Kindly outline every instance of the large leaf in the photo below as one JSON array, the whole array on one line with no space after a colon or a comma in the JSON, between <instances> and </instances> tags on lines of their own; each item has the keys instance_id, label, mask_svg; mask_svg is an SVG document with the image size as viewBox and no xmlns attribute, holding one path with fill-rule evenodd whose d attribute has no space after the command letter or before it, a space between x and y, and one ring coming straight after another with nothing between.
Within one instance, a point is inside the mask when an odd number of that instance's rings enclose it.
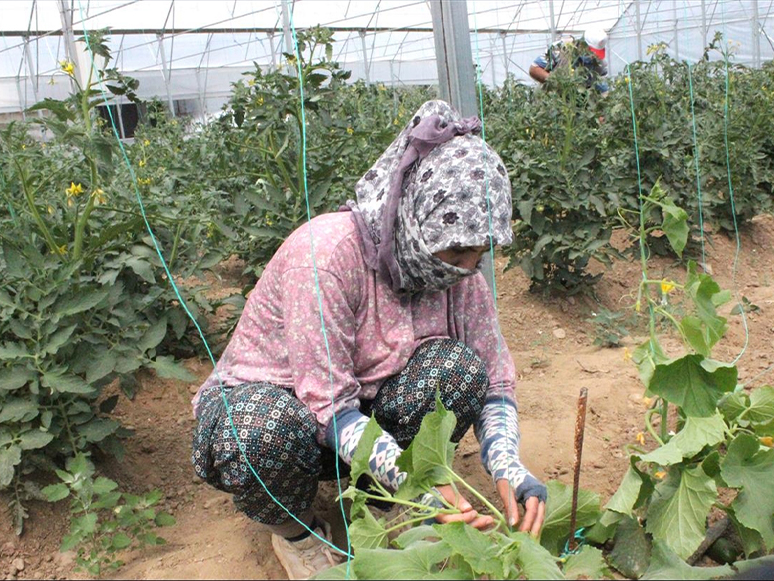
<instances>
[{"instance_id":1,"label":"large leaf","mask_svg":"<svg viewBox=\"0 0 774 581\"><path fill-rule=\"evenodd\" d=\"M409 447L400 455L396 464L402 471L407 472L409 476L399 490L397 496L401 498L405 495L410 493L416 495L416 490L427 489L439 484L448 484L451 480L449 472L453 459L455 446L451 441L451 436L456 425L456 416L444 408L440 398L436 395L436 410L423 418L419 431Z\"/></svg>"},{"instance_id":2,"label":"large leaf","mask_svg":"<svg viewBox=\"0 0 774 581\"><path fill-rule=\"evenodd\" d=\"M37 401L25 398L10 398L3 403L2 409L0 409L0 425L5 423L16 422L23 422L30 421L38 415L39 411L39 405Z\"/></svg>"},{"instance_id":3,"label":"large leaf","mask_svg":"<svg viewBox=\"0 0 774 581\"><path fill-rule=\"evenodd\" d=\"M610 499L605 507L606 510L613 511L622 515L632 516L632 510L636 507L644 492L649 493L653 486L650 477L637 468L634 457L633 457L630 466L621 483L618 489Z\"/></svg>"},{"instance_id":4,"label":"large leaf","mask_svg":"<svg viewBox=\"0 0 774 581\"><path fill-rule=\"evenodd\" d=\"M355 550L367 549L386 548L388 544L388 534L384 526L384 519L377 520L367 508L362 513L362 517L354 521L348 528L352 546Z\"/></svg>"},{"instance_id":5,"label":"large leaf","mask_svg":"<svg viewBox=\"0 0 774 581\"><path fill-rule=\"evenodd\" d=\"M547 485L548 495L545 518L540 538L540 544L554 555L561 554L569 537L570 531L570 521L572 502L572 488L557 481L549 481ZM600 513L600 499L597 493L581 489L578 494L576 524L578 528L589 526L595 523Z\"/></svg>"},{"instance_id":6,"label":"large leaf","mask_svg":"<svg viewBox=\"0 0 774 581\"><path fill-rule=\"evenodd\" d=\"M750 393L750 405L749 410L746 414L746 418L755 425L764 425L774 421L774 387L770 386L765 386L754 390Z\"/></svg>"},{"instance_id":7,"label":"large leaf","mask_svg":"<svg viewBox=\"0 0 774 581\"><path fill-rule=\"evenodd\" d=\"M59 349L69 340L77 325L73 324L59 329L51 335L49 339L45 344L43 350L45 353L52 354L56 354Z\"/></svg>"},{"instance_id":8,"label":"large leaf","mask_svg":"<svg viewBox=\"0 0 774 581\"><path fill-rule=\"evenodd\" d=\"M105 289L97 290L84 290L60 301L54 308L54 314L61 317L75 314L92 309L101 303L108 295L109 291Z\"/></svg>"},{"instance_id":9,"label":"large leaf","mask_svg":"<svg viewBox=\"0 0 774 581\"><path fill-rule=\"evenodd\" d=\"M721 463L721 476L728 486L742 489L731 505L738 520L741 524L760 533L768 551L774 548L774 495L771 488L774 477L774 449L761 450L758 438L748 434L740 434L729 445L727 454Z\"/></svg>"},{"instance_id":10,"label":"large leaf","mask_svg":"<svg viewBox=\"0 0 774 581\"><path fill-rule=\"evenodd\" d=\"M83 425L78 426L77 430L79 435L85 438L87 442L99 442L117 430L121 425L114 420L106 418L96 418Z\"/></svg>"},{"instance_id":11,"label":"large leaf","mask_svg":"<svg viewBox=\"0 0 774 581\"><path fill-rule=\"evenodd\" d=\"M29 369L22 367L12 367L0 370L0 390L11 391L15 390L25 385L35 377L36 373Z\"/></svg>"},{"instance_id":12,"label":"large leaf","mask_svg":"<svg viewBox=\"0 0 774 581\"><path fill-rule=\"evenodd\" d=\"M672 200L666 197L662 200L663 220L661 228L666 235L672 247L678 256L682 257L682 252L686 245L689 232L689 228L687 223L688 215L686 211L676 206Z\"/></svg>"},{"instance_id":13,"label":"large leaf","mask_svg":"<svg viewBox=\"0 0 774 581\"><path fill-rule=\"evenodd\" d=\"M637 366L640 378L646 388L650 383L654 373L656 365L669 361L669 359L663 350L656 338L652 337L647 341L638 346L634 351L632 355L632 359Z\"/></svg>"},{"instance_id":14,"label":"large leaf","mask_svg":"<svg viewBox=\"0 0 774 581\"><path fill-rule=\"evenodd\" d=\"M435 543L424 541L419 541L406 549L399 551L387 549L361 549L354 560L354 571L357 579L465 579L464 573L452 570L439 571L440 565L453 554L453 550L445 543Z\"/></svg>"},{"instance_id":15,"label":"large leaf","mask_svg":"<svg viewBox=\"0 0 774 581\"><path fill-rule=\"evenodd\" d=\"M699 353L703 342L706 348L711 348L725 333L728 327L726 319L717 314L716 307L726 301L728 295L720 289L719 285L707 274L697 274L695 262L690 262L688 268L688 274L685 285L685 291L693 300L696 310L696 315L702 326L694 325L695 321L690 324L691 329L688 338ZM701 340L696 336L694 331L697 326L700 330Z\"/></svg>"},{"instance_id":16,"label":"large leaf","mask_svg":"<svg viewBox=\"0 0 774 581\"><path fill-rule=\"evenodd\" d=\"M726 425L721 414L717 412L711 417L687 417L683 428L665 445L641 457L641 460L655 463L664 466L680 463L684 458L690 458L699 452L706 446L713 446L724 441Z\"/></svg>"},{"instance_id":17,"label":"large leaf","mask_svg":"<svg viewBox=\"0 0 774 581\"><path fill-rule=\"evenodd\" d=\"M96 389L81 378L74 375L62 375L55 373L48 372L43 374L42 381L43 385L50 388L52 392L67 393L86 394L93 393Z\"/></svg>"},{"instance_id":18,"label":"large leaf","mask_svg":"<svg viewBox=\"0 0 774 581\"><path fill-rule=\"evenodd\" d=\"M370 459L376 440L384 433L373 416L369 420L362 434L354 453L350 468L350 479L352 483L356 483L362 474L370 474Z\"/></svg>"},{"instance_id":19,"label":"large leaf","mask_svg":"<svg viewBox=\"0 0 774 581\"><path fill-rule=\"evenodd\" d=\"M19 445L23 450L27 450L43 448L53 440L54 435L48 432L37 430L30 430L19 435Z\"/></svg>"},{"instance_id":20,"label":"large leaf","mask_svg":"<svg viewBox=\"0 0 774 581\"><path fill-rule=\"evenodd\" d=\"M161 317L158 321L149 327L145 334L138 343L138 348L142 354L143 353L158 346L165 337L167 328L167 317Z\"/></svg>"},{"instance_id":21,"label":"large leaf","mask_svg":"<svg viewBox=\"0 0 774 581\"><path fill-rule=\"evenodd\" d=\"M21 448L17 446L13 445L12 446L0 449L0 490L1 490L9 485L13 479L15 468L21 461Z\"/></svg>"},{"instance_id":22,"label":"large leaf","mask_svg":"<svg viewBox=\"0 0 774 581\"><path fill-rule=\"evenodd\" d=\"M0 344L0 361L5 360L12 360L25 357L33 358L33 355L28 350L23 343L19 343L7 342L9 343Z\"/></svg>"},{"instance_id":23,"label":"large leaf","mask_svg":"<svg viewBox=\"0 0 774 581\"><path fill-rule=\"evenodd\" d=\"M472 527L460 522L456 522L443 525L433 525L439 538L448 544L456 553L462 557L477 575L484 575L488 578L498 579L504 576L502 563L498 555L500 547L493 542L492 536L488 536Z\"/></svg>"},{"instance_id":24,"label":"large leaf","mask_svg":"<svg viewBox=\"0 0 774 581\"><path fill-rule=\"evenodd\" d=\"M598 579L611 576L602 553L599 549L589 546L583 546L579 552L571 555L567 559L563 568L563 573L566 579Z\"/></svg>"},{"instance_id":25,"label":"large leaf","mask_svg":"<svg viewBox=\"0 0 774 581\"><path fill-rule=\"evenodd\" d=\"M649 567L642 579L655 580L703 580L720 578L729 576L733 574L733 570L727 565L719 567L693 567L687 564L664 543L655 540L653 547L652 559Z\"/></svg>"},{"instance_id":26,"label":"large leaf","mask_svg":"<svg viewBox=\"0 0 774 581\"><path fill-rule=\"evenodd\" d=\"M706 532L706 519L713 504L717 498L717 490L714 480L705 474L701 467L697 467L683 470L672 469L667 480L657 487L647 515L647 531L662 542L682 558L687 558L696 550L703 540Z\"/></svg>"},{"instance_id":27,"label":"large leaf","mask_svg":"<svg viewBox=\"0 0 774 581\"><path fill-rule=\"evenodd\" d=\"M523 577L527 579L564 579L563 575L557 564L557 559L531 536L526 533L517 532L510 535L515 542L505 549L503 560L507 578L518 578ZM518 577L514 575L514 569L521 572Z\"/></svg>"},{"instance_id":28,"label":"large leaf","mask_svg":"<svg viewBox=\"0 0 774 581\"><path fill-rule=\"evenodd\" d=\"M717 405L724 393L732 391L737 384L737 370L735 366L707 359L700 355L691 354L667 363L657 364L648 386L649 391L681 407L686 416L708 417L715 414Z\"/></svg>"},{"instance_id":29,"label":"large leaf","mask_svg":"<svg viewBox=\"0 0 774 581\"><path fill-rule=\"evenodd\" d=\"M353 567L351 561L348 561L324 570L312 577L312 579L321 580L356 580L357 578L354 573Z\"/></svg>"},{"instance_id":30,"label":"large leaf","mask_svg":"<svg viewBox=\"0 0 774 581\"><path fill-rule=\"evenodd\" d=\"M774 555L767 556L754 559L736 561L733 565L737 570L741 577L759 579L765 578L764 574L771 576L771 571L774 570ZM764 568L767 573L763 573L764 569L756 575L753 573L759 568Z\"/></svg>"},{"instance_id":31,"label":"large leaf","mask_svg":"<svg viewBox=\"0 0 774 581\"><path fill-rule=\"evenodd\" d=\"M638 579L646 572L651 559L651 542L646 534L645 529L641 526L636 518L625 518L619 524L615 535L613 549L609 555L610 563L622 574L627 578Z\"/></svg>"},{"instance_id":32,"label":"large leaf","mask_svg":"<svg viewBox=\"0 0 774 581\"><path fill-rule=\"evenodd\" d=\"M158 356L155 361L151 361L150 365L160 377L171 379L176 379L187 382L192 382L196 379L194 375L181 364L175 361L172 356Z\"/></svg>"}]
</instances>

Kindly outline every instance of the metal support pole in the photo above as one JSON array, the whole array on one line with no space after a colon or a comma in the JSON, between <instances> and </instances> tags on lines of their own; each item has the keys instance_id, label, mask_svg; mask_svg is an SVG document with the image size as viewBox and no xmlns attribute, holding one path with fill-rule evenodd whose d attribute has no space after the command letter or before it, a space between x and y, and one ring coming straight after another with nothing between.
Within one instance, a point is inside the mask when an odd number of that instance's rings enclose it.
<instances>
[{"instance_id":1,"label":"metal support pole","mask_svg":"<svg viewBox=\"0 0 774 581\"><path fill-rule=\"evenodd\" d=\"M497 86L496 79L495 61L494 57L495 51L495 36L491 34L490 39L490 50L492 55L490 59L489 64L491 71L491 76L492 88L495 88Z\"/></svg>"},{"instance_id":2,"label":"metal support pole","mask_svg":"<svg viewBox=\"0 0 774 581\"><path fill-rule=\"evenodd\" d=\"M71 88L74 92L76 89L76 78L80 84L84 88L88 81L88 72L89 68L85 62L82 51L77 50L73 30L73 15L69 0L58 0L62 25L62 33L64 42L66 58L74 64L74 73L70 80Z\"/></svg>"},{"instance_id":3,"label":"metal support pole","mask_svg":"<svg viewBox=\"0 0 774 581\"><path fill-rule=\"evenodd\" d=\"M17 84L17 93L19 101L19 104L21 108L22 119L26 122L26 109L27 109L25 101L24 93L21 87L21 78L18 74L16 78Z\"/></svg>"},{"instance_id":4,"label":"metal support pole","mask_svg":"<svg viewBox=\"0 0 774 581\"><path fill-rule=\"evenodd\" d=\"M506 32L500 32L502 48L503 52L503 60L505 75L505 79L507 80L509 69L508 55L506 41Z\"/></svg>"},{"instance_id":5,"label":"metal support pole","mask_svg":"<svg viewBox=\"0 0 774 581\"><path fill-rule=\"evenodd\" d=\"M430 4L436 53L440 97L448 102L465 117L478 116L479 111L474 74L474 64L471 47L467 5L466 0L445 1L441 0L431 0ZM483 256L481 270L491 289L493 277L493 260L490 252Z\"/></svg>"},{"instance_id":6,"label":"metal support pole","mask_svg":"<svg viewBox=\"0 0 774 581\"><path fill-rule=\"evenodd\" d=\"M706 9L706 0L701 0L701 11L702 27L703 41L702 52L707 46L707 37L708 31Z\"/></svg>"},{"instance_id":7,"label":"metal support pole","mask_svg":"<svg viewBox=\"0 0 774 581\"><path fill-rule=\"evenodd\" d=\"M270 49L272 62L272 70L277 70L277 64L275 48L274 41L274 33L272 32L267 33L270 45Z\"/></svg>"},{"instance_id":8,"label":"metal support pole","mask_svg":"<svg viewBox=\"0 0 774 581\"><path fill-rule=\"evenodd\" d=\"M289 54L294 54L292 34L290 27L290 15L289 0L282 0L281 6L283 25L283 33L285 48L285 52ZM295 67L288 65L288 67L292 74L296 71Z\"/></svg>"},{"instance_id":9,"label":"metal support pole","mask_svg":"<svg viewBox=\"0 0 774 581\"><path fill-rule=\"evenodd\" d=\"M758 69L761 65L760 28L759 19L759 11L758 0L752 0L753 19L752 20L752 37L753 59L753 66Z\"/></svg>"},{"instance_id":10,"label":"metal support pole","mask_svg":"<svg viewBox=\"0 0 774 581\"><path fill-rule=\"evenodd\" d=\"M361 44L362 48L365 77L366 85L369 86L370 84L370 71L369 62L366 44L365 38L366 34L365 30L359 31L359 35L361 39Z\"/></svg>"},{"instance_id":11,"label":"metal support pole","mask_svg":"<svg viewBox=\"0 0 774 581\"><path fill-rule=\"evenodd\" d=\"M554 0L549 0L549 7L550 25L551 43L555 42L557 38L557 30L555 18L554 7Z\"/></svg>"},{"instance_id":12,"label":"metal support pole","mask_svg":"<svg viewBox=\"0 0 774 581\"><path fill-rule=\"evenodd\" d=\"M167 93L168 105L172 117L175 117L174 105L171 93L168 65L166 59L164 45L164 34L157 34L157 38L159 45L159 53L162 63L162 73L165 85L166 93Z\"/></svg>"},{"instance_id":13,"label":"metal support pole","mask_svg":"<svg viewBox=\"0 0 774 581\"><path fill-rule=\"evenodd\" d=\"M122 139L126 139L126 133L123 121L122 108L123 102L123 98L119 101L115 101L114 104L115 105L118 119L118 124L119 134Z\"/></svg>"},{"instance_id":14,"label":"metal support pole","mask_svg":"<svg viewBox=\"0 0 774 581\"><path fill-rule=\"evenodd\" d=\"M677 0L673 0L674 27L674 41L675 59L679 62L680 58L679 53L679 28L677 12Z\"/></svg>"},{"instance_id":15,"label":"metal support pole","mask_svg":"<svg viewBox=\"0 0 774 581\"><path fill-rule=\"evenodd\" d=\"M635 7L636 29L637 44L637 48L638 60L641 61L643 60L642 40L642 28L641 19L640 4L640 0L634 0Z\"/></svg>"},{"instance_id":16,"label":"metal support pole","mask_svg":"<svg viewBox=\"0 0 774 581\"><path fill-rule=\"evenodd\" d=\"M24 57L28 76L32 85L33 96L36 104L39 100L38 94L39 86L39 81L36 66L33 64L31 54L29 47L29 37L24 37Z\"/></svg>"}]
</instances>

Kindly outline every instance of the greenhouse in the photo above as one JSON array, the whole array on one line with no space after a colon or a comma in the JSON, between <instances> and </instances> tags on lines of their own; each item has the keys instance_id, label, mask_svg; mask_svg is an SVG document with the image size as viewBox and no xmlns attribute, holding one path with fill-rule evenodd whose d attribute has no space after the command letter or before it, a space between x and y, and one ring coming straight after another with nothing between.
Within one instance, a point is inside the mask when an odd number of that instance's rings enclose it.
<instances>
[{"instance_id":1,"label":"greenhouse","mask_svg":"<svg viewBox=\"0 0 774 581\"><path fill-rule=\"evenodd\" d=\"M4 0L0 5L0 571L5 578L571 579L774 578L774 354L774 115L774 0Z\"/></svg>"}]
</instances>

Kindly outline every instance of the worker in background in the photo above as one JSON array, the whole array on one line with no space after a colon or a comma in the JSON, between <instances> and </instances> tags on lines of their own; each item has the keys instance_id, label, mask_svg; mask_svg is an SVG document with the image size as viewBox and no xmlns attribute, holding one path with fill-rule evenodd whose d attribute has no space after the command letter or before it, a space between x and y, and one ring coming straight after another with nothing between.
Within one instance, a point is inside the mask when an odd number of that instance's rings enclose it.
<instances>
[{"instance_id":1,"label":"worker in background","mask_svg":"<svg viewBox=\"0 0 774 581\"><path fill-rule=\"evenodd\" d=\"M529 76L542 85L546 82L554 71L571 64L576 69L582 67L588 72L586 85L588 89L593 86L602 93L606 93L608 89L607 82L598 78L607 76L607 67L605 63L606 52L607 34L601 27L594 27L586 30L580 39L569 38L569 41L561 40L552 44L544 55L538 56L530 67Z\"/></svg>"}]
</instances>

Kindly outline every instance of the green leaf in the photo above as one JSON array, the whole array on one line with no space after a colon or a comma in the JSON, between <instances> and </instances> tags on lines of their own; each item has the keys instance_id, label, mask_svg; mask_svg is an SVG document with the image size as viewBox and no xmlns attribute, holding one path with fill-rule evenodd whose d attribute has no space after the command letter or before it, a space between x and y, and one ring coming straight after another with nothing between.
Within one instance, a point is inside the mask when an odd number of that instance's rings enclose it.
<instances>
[{"instance_id":1,"label":"green leaf","mask_svg":"<svg viewBox=\"0 0 774 581\"><path fill-rule=\"evenodd\" d=\"M508 578L519 578L523 575L527 579L564 579L563 575L557 564L557 559L531 536L526 533L517 532L509 535L515 542L505 549L503 556L503 564ZM512 574L514 568L521 571L521 575L516 576Z\"/></svg>"},{"instance_id":2,"label":"green leaf","mask_svg":"<svg viewBox=\"0 0 774 581\"><path fill-rule=\"evenodd\" d=\"M0 361L5 360L12 360L27 357L33 357L23 343L15 343L9 342L4 344L0 345Z\"/></svg>"},{"instance_id":3,"label":"green leaf","mask_svg":"<svg viewBox=\"0 0 774 581\"><path fill-rule=\"evenodd\" d=\"M104 494L112 491L117 488L118 484L115 482L105 477L100 476L94 481L93 488L93 492L96 494Z\"/></svg>"},{"instance_id":4,"label":"green leaf","mask_svg":"<svg viewBox=\"0 0 774 581\"><path fill-rule=\"evenodd\" d=\"M653 376L656 365L669 361L669 359L664 352L657 339L654 337L640 345L635 349L632 355L632 359L637 366L640 378L645 386L649 385Z\"/></svg>"},{"instance_id":5,"label":"green leaf","mask_svg":"<svg viewBox=\"0 0 774 581\"><path fill-rule=\"evenodd\" d=\"M738 520L741 524L760 533L768 551L774 548L774 495L771 490L771 484L774 480L774 449L761 450L758 438L748 434L741 434L734 439L728 447L728 451L721 464L721 476L728 486L742 489L731 505Z\"/></svg>"},{"instance_id":6,"label":"green leaf","mask_svg":"<svg viewBox=\"0 0 774 581\"><path fill-rule=\"evenodd\" d=\"M356 550L363 549L368 549L385 548L388 544L388 534L384 527L384 519L377 520L366 507L360 518L356 520L350 525L349 530L352 545Z\"/></svg>"},{"instance_id":7,"label":"green leaf","mask_svg":"<svg viewBox=\"0 0 774 581\"><path fill-rule=\"evenodd\" d=\"M138 343L138 348L142 354L143 353L159 345L166 335L167 329L167 317L162 317L148 329L143 337Z\"/></svg>"},{"instance_id":8,"label":"green leaf","mask_svg":"<svg viewBox=\"0 0 774 581\"><path fill-rule=\"evenodd\" d=\"M651 559L651 543L646 534L645 529L641 526L636 518L625 518L619 524L614 539L614 546L609 556L611 564L626 578L637 579L643 575L647 569Z\"/></svg>"},{"instance_id":9,"label":"green leaf","mask_svg":"<svg viewBox=\"0 0 774 581\"><path fill-rule=\"evenodd\" d=\"M99 442L117 430L121 426L118 422L114 420L106 418L96 418L88 422L77 427L78 435L84 437L87 442Z\"/></svg>"},{"instance_id":10,"label":"green leaf","mask_svg":"<svg viewBox=\"0 0 774 581\"><path fill-rule=\"evenodd\" d=\"M36 373L29 369L21 367L12 367L10 368L0 370L0 391L12 391L24 386L35 377Z\"/></svg>"},{"instance_id":11,"label":"green leaf","mask_svg":"<svg viewBox=\"0 0 774 581\"><path fill-rule=\"evenodd\" d=\"M504 577L503 567L498 555L500 547L492 541L492 537L484 534L471 526L460 522L455 522L442 525L438 524L433 526L439 538L450 546L456 553L462 557L477 575L483 575L488 578L499 579Z\"/></svg>"},{"instance_id":12,"label":"green leaf","mask_svg":"<svg viewBox=\"0 0 774 581\"><path fill-rule=\"evenodd\" d=\"M118 532L113 536L111 544L113 549L120 550L124 549L128 547L132 544L132 540L126 533L122 532Z\"/></svg>"},{"instance_id":13,"label":"green leaf","mask_svg":"<svg viewBox=\"0 0 774 581\"><path fill-rule=\"evenodd\" d=\"M44 487L41 491L45 496L48 502L56 502L63 499L67 497L70 493L69 489L66 484L61 483L55 484Z\"/></svg>"},{"instance_id":14,"label":"green leaf","mask_svg":"<svg viewBox=\"0 0 774 581\"><path fill-rule=\"evenodd\" d=\"M172 526L176 524L176 520L173 516L169 514L164 512L160 512L155 519L155 524L160 527Z\"/></svg>"},{"instance_id":15,"label":"green leaf","mask_svg":"<svg viewBox=\"0 0 774 581\"><path fill-rule=\"evenodd\" d=\"M55 354L63 344L64 345L69 339L77 326L75 323L66 327L61 328L51 335L50 339L45 344L43 351L49 354Z\"/></svg>"},{"instance_id":16,"label":"green leaf","mask_svg":"<svg viewBox=\"0 0 774 581\"><path fill-rule=\"evenodd\" d=\"M630 517L632 516L632 511L635 507L640 496L644 483L648 483L648 488L653 488L648 476L639 470L633 460L618 489L606 504L605 509L611 511Z\"/></svg>"},{"instance_id":17,"label":"green leaf","mask_svg":"<svg viewBox=\"0 0 774 581\"><path fill-rule=\"evenodd\" d=\"M42 448L49 444L54 439L54 435L45 431L35 430L30 430L19 435L20 440L19 445L23 450L29 450Z\"/></svg>"},{"instance_id":18,"label":"green leaf","mask_svg":"<svg viewBox=\"0 0 774 581\"><path fill-rule=\"evenodd\" d=\"M572 502L572 488L556 481L547 482L548 496L544 523L540 538L540 544L548 550L551 554L558 555L562 553L570 533L570 521ZM581 488L578 493L576 524L577 528L589 526L595 523L600 513L600 499L598 494Z\"/></svg>"},{"instance_id":19,"label":"green leaf","mask_svg":"<svg viewBox=\"0 0 774 581\"><path fill-rule=\"evenodd\" d=\"M125 264L133 270L137 275L148 283L155 284L156 281L151 263L147 259L139 257L133 256L125 260Z\"/></svg>"},{"instance_id":20,"label":"green leaf","mask_svg":"<svg viewBox=\"0 0 774 581\"><path fill-rule=\"evenodd\" d=\"M774 387L770 386L765 386L753 390L750 394L750 407L746 417L755 425L760 425L767 424L774 420Z\"/></svg>"},{"instance_id":21,"label":"green leaf","mask_svg":"<svg viewBox=\"0 0 774 581\"><path fill-rule=\"evenodd\" d=\"M354 571L358 579L459 579L466 578L460 572L451 570L440 571L439 566L453 554L453 550L445 543L434 543L421 541L404 550L400 551L385 549L361 549L353 561Z\"/></svg>"},{"instance_id":22,"label":"green leaf","mask_svg":"<svg viewBox=\"0 0 774 581\"><path fill-rule=\"evenodd\" d=\"M747 395L743 392L735 393L736 392L725 395L721 400L718 406L726 421L730 422L734 420L749 407L748 403L749 399Z\"/></svg>"},{"instance_id":23,"label":"green leaf","mask_svg":"<svg viewBox=\"0 0 774 581\"><path fill-rule=\"evenodd\" d=\"M688 268L688 274L685 285L685 293L692 298L696 309L696 314L702 325L701 333L703 342L709 347L713 346L724 335L728 328L726 319L717 315L716 307L725 301L726 295L709 275L696 273L696 262L690 261Z\"/></svg>"},{"instance_id":24,"label":"green leaf","mask_svg":"<svg viewBox=\"0 0 774 581\"><path fill-rule=\"evenodd\" d=\"M563 568L563 574L566 579L598 579L611 577L610 571L607 567L602 553L599 549L589 546L583 546L579 552L568 557Z\"/></svg>"},{"instance_id":25,"label":"green leaf","mask_svg":"<svg viewBox=\"0 0 774 581\"><path fill-rule=\"evenodd\" d=\"M73 531L77 530L87 534L91 534L95 531L98 517L97 513L88 513L72 519L72 527Z\"/></svg>"},{"instance_id":26,"label":"green leaf","mask_svg":"<svg viewBox=\"0 0 774 581\"><path fill-rule=\"evenodd\" d=\"M452 481L449 473L453 459L455 446L451 441L451 437L456 424L456 416L445 409L438 395L436 395L436 410L426 415L422 420L419 431L409 447L401 455L396 463L399 468L410 475L399 492L403 493L413 485L417 485L428 488L441 484L447 484Z\"/></svg>"},{"instance_id":27,"label":"green leaf","mask_svg":"<svg viewBox=\"0 0 774 581\"><path fill-rule=\"evenodd\" d=\"M435 537L436 533L432 525L421 525L409 529L399 534L392 542L396 546L401 549L404 549L416 542L427 539L429 537Z\"/></svg>"},{"instance_id":28,"label":"green leaf","mask_svg":"<svg viewBox=\"0 0 774 581\"><path fill-rule=\"evenodd\" d=\"M324 570L312 577L312 579L321 580L329 580L333 581L342 580L356 580L357 578L354 573L352 563L345 562L335 566Z\"/></svg>"},{"instance_id":29,"label":"green leaf","mask_svg":"<svg viewBox=\"0 0 774 581\"><path fill-rule=\"evenodd\" d=\"M647 531L655 538L660 540L680 557L687 558L696 550L703 540L706 532L706 519L713 504L717 498L717 490L714 480L705 474L701 467L682 470L672 469L667 480L657 486L647 514Z\"/></svg>"},{"instance_id":30,"label":"green leaf","mask_svg":"<svg viewBox=\"0 0 774 581\"><path fill-rule=\"evenodd\" d=\"M722 416L717 412L711 417L687 417L683 428L665 445L641 457L641 460L658 464L662 466L667 466L681 462L685 458L689 458L697 454L706 446L713 446L724 441L726 426Z\"/></svg>"},{"instance_id":31,"label":"green leaf","mask_svg":"<svg viewBox=\"0 0 774 581\"><path fill-rule=\"evenodd\" d=\"M99 290L84 290L72 296L62 300L56 305L53 311L54 315L61 317L68 316L92 309L100 304L108 295L109 291L105 289Z\"/></svg>"},{"instance_id":32,"label":"green leaf","mask_svg":"<svg viewBox=\"0 0 774 581\"><path fill-rule=\"evenodd\" d=\"M682 252L686 245L689 232L689 228L687 223L688 215L686 211L676 206L672 200L668 198L662 199L663 221L661 228L666 235L672 247L678 256L682 258Z\"/></svg>"},{"instance_id":33,"label":"green leaf","mask_svg":"<svg viewBox=\"0 0 774 581\"><path fill-rule=\"evenodd\" d=\"M751 575L758 567L767 567L770 575L770 571L774 565L774 555L770 555L754 559L746 560L741 560L734 562L733 567L738 571L740 578L749 578L760 579L764 577L761 573L756 576Z\"/></svg>"},{"instance_id":34,"label":"green leaf","mask_svg":"<svg viewBox=\"0 0 774 581\"><path fill-rule=\"evenodd\" d=\"M658 540L653 543L653 551L650 565L642 578L650 580L699 580L714 579L733 575L733 569L726 565L719 567L692 567L681 559L664 543Z\"/></svg>"},{"instance_id":35,"label":"green leaf","mask_svg":"<svg viewBox=\"0 0 774 581\"><path fill-rule=\"evenodd\" d=\"M657 364L648 386L649 391L681 407L686 416L708 417L715 414L717 404L724 393L732 391L737 384L737 370L735 366L707 359L700 355L691 354L664 364Z\"/></svg>"},{"instance_id":36,"label":"green leaf","mask_svg":"<svg viewBox=\"0 0 774 581\"><path fill-rule=\"evenodd\" d=\"M187 382L192 382L196 380L195 376L181 364L176 362L172 356L158 356L155 361L150 362L150 366L155 370L159 377L171 379L175 379Z\"/></svg>"},{"instance_id":37,"label":"green leaf","mask_svg":"<svg viewBox=\"0 0 774 581\"><path fill-rule=\"evenodd\" d=\"M39 405L37 401L28 399L18 398L10 398L3 403L3 407L0 411L0 424L11 422L25 422L33 419L39 414Z\"/></svg>"},{"instance_id":38,"label":"green leaf","mask_svg":"<svg viewBox=\"0 0 774 581\"><path fill-rule=\"evenodd\" d=\"M104 351L90 361L86 369L86 380L88 383L92 383L106 376L110 373L114 371L117 360L116 355L111 351Z\"/></svg>"},{"instance_id":39,"label":"green leaf","mask_svg":"<svg viewBox=\"0 0 774 581\"><path fill-rule=\"evenodd\" d=\"M739 522L732 507L727 507L726 512L729 517L739 539L742 549L746 556L756 555L765 552L765 548L763 538L756 530L746 527Z\"/></svg>"},{"instance_id":40,"label":"green leaf","mask_svg":"<svg viewBox=\"0 0 774 581\"><path fill-rule=\"evenodd\" d=\"M8 486L14 478L15 468L21 461L21 448L17 446L13 445L12 446L0 449L0 490Z\"/></svg>"},{"instance_id":41,"label":"green leaf","mask_svg":"<svg viewBox=\"0 0 774 581\"><path fill-rule=\"evenodd\" d=\"M350 475L350 479L352 483L356 483L362 474L370 474L370 457L376 441L383 433L374 416L372 415L368 422L355 450L351 464Z\"/></svg>"},{"instance_id":42,"label":"green leaf","mask_svg":"<svg viewBox=\"0 0 774 581\"><path fill-rule=\"evenodd\" d=\"M66 375L47 372L43 374L42 381L43 385L50 388L55 393L64 393L87 394L94 393L95 388L87 383L80 377L73 375Z\"/></svg>"}]
</instances>

